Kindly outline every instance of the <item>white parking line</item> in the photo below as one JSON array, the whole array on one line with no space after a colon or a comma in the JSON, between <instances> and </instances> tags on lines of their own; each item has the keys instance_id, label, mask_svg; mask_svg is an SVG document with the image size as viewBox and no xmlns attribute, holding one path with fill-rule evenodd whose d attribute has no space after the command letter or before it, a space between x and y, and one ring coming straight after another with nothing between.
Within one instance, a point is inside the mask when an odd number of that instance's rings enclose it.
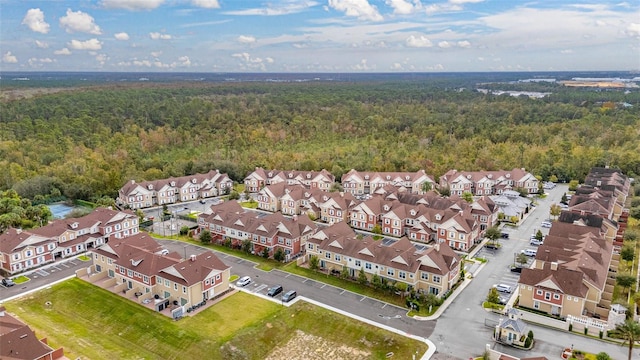
<instances>
[{"instance_id":1,"label":"white parking line","mask_svg":"<svg viewBox=\"0 0 640 360\"><path fill-rule=\"evenodd\" d=\"M325 287L326 285L327 284L323 284L321 287L321 289Z\"/></svg>"},{"instance_id":2,"label":"white parking line","mask_svg":"<svg viewBox=\"0 0 640 360\"><path fill-rule=\"evenodd\" d=\"M367 298L365 297L361 297L363 298L359 301L361 302Z\"/></svg>"},{"instance_id":3,"label":"white parking line","mask_svg":"<svg viewBox=\"0 0 640 360\"><path fill-rule=\"evenodd\" d=\"M347 290L342 290L342 292L340 292L340 296L341 295Z\"/></svg>"},{"instance_id":4,"label":"white parking line","mask_svg":"<svg viewBox=\"0 0 640 360\"><path fill-rule=\"evenodd\" d=\"M287 278L292 275L290 274L288 274L284 277Z\"/></svg>"},{"instance_id":5,"label":"white parking line","mask_svg":"<svg viewBox=\"0 0 640 360\"><path fill-rule=\"evenodd\" d=\"M387 303L384 303L382 307L380 308L384 309L386 307Z\"/></svg>"},{"instance_id":6,"label":"white parking line","mask_svg":"<svg viewBox=\"0 0 640 360\"><path fill-rule=\"evenodd\" d=\"M266 288L267 286L268 285L264 284L262 285L261 285L257 288L253 291L255 292L258 292Z\"/></svg>"}]
</instances>

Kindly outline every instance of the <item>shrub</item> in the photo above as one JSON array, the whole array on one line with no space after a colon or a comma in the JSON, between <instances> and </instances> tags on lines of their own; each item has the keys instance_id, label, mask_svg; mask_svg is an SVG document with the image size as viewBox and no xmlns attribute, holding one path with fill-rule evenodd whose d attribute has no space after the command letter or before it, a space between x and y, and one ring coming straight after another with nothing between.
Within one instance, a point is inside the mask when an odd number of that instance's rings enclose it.
<instances>
[{"instance_id":1,"label":"shrub","mask_svg":"<svg viewBox=\"0 0 640 360\"><path fill-rule=\"evenodd\" d=\"M588 329L586 326L584 329L584 335L587 335L588 333Z\"/></svg>"},{"instance_id":2,"label":"shrub","mask_svg":"<svg viewBox=\"0 0 640 360\"><path fill-rule=\"evenodd\" d=\"M571 324L569 324L568 331L571 332L573 328L573 325Z\"/></svg>"},{"instance_id":3,"label":"shrub","mask_svg":"<svg viewBox=\"0 0 640 360\"><path fill-rule=\"evenodd\" d=\"M525 348L530 348L533 341L533 339L528 337L527 337L524 343Z\"/></svg>"},{"instance_id":4,"label":"shrub","mask_svg":"<svg viewBox=\"0 0 640 360\"><path fill-rule=\"evenodd\" d=\"M604 334L602 330L600 330L599 333L599 338L602 339L603 339L603 336Z\"/></svg>"},{"instance_id":5,"label":"shrub","mask_svg":"<svg viewBox=\"0 0 640 360\"><path fill-rule=\"evenodd\" d=\"M533 340L534 339L534 335L532 330L529 330L527 337Z\"/></svg>"},{"instance_id":6,"label":"shrub","mask_svg":"<svg viewBox=\"0 0 640 360\"><path fill-rule=\"evenodd\" d=\"M605 352L601 352L596 355L596 360L612 360L612 358Z\"/></svg>"}]
</instances>

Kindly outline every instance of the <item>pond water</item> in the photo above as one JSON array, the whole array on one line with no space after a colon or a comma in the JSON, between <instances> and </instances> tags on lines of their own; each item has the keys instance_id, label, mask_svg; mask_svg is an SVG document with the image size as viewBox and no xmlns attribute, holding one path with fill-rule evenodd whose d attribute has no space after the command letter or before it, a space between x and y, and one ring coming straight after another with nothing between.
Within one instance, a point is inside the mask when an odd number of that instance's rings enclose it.
<instances>
[{"instance_id":1,"label":"pond water","mask_svg":"<svg viewBox=\"0 0 640 360\"><path fill-rule=\"evenodd\" d=\"M61 203L57 204L53 204L49 205L48 206L52 213L54 218L62 219L63 218L74 209L74 207Z\"/></svg>"}]
</instances>

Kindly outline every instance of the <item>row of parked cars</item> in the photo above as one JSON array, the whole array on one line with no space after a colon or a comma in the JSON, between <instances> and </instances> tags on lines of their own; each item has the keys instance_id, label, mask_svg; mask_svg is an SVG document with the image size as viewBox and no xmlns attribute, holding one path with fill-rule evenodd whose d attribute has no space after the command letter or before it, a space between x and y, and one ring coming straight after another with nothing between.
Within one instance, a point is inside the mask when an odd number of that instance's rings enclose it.
<instances>
[{"instance_id":1,"label":"row of parked cars","mask_svg":"<svg viewBox=\"0 0 640 360\"><path fill-rule=\"evenodd\" d=\"M267 296L274 297L283 292L283 287L280 285L275 285L268 289ZM292 300L297 296L297 292L294 290L290 290L284 294L281 298L282 302L288 302ZM248 285L252 282L251 277L247 276L243 276L236 282L236 286L240 287L244 287Z\"/></svg>"}]
</instances>

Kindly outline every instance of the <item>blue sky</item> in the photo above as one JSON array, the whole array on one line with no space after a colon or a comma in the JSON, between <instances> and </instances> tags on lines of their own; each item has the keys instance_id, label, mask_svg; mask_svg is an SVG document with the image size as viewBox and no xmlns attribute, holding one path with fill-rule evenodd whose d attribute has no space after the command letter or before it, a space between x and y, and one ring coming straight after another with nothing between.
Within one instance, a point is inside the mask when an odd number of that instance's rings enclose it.
<instances>
[{"instance_id":1,"label":"blue sky","mask_svg":"<svg viewBox=\"0 0 640 360\"><path fill-rule=\"evenodd\" d=\"M640 5L638 1L543 0L537 1L502 0L133 0L0 0L0 71L128 71L189 72L418 72L509 71L640 70Z\"/></svg>"}]
</instances>

